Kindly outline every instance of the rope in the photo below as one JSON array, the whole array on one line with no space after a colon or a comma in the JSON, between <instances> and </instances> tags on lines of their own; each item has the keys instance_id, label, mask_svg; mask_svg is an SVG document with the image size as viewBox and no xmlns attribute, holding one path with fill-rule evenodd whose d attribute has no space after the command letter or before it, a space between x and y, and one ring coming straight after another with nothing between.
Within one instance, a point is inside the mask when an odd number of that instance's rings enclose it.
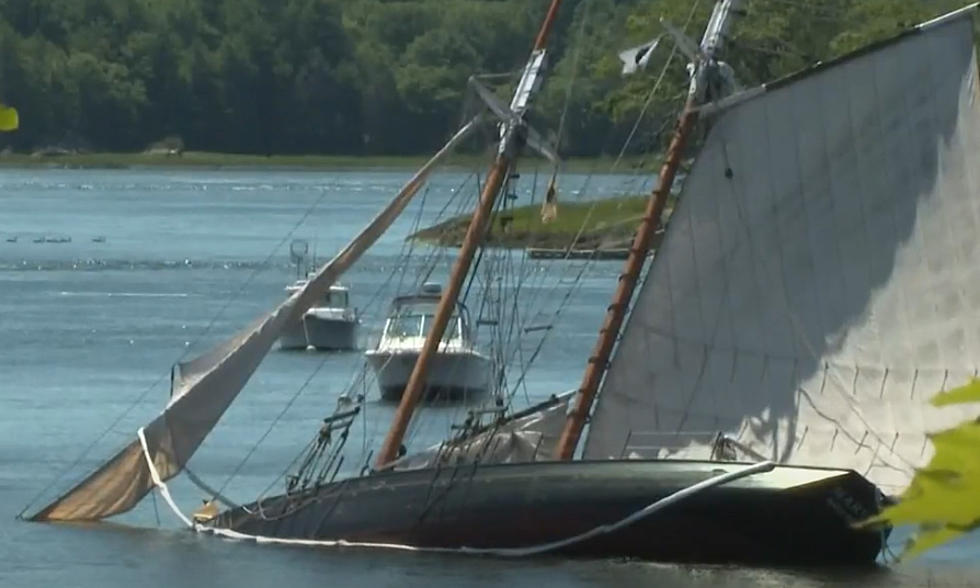
<instances>
[{"instance_id":1,"label":"rope","mask_svg":"<svg viewBox=\"0 0 980 588\"><path fill-rule=\"evenodd\" d=\"M326 364L330 354L325 354L315 369L290 399L269 425L265 431L253 445L215 494L216 496L224 492L228 485L240 472L243 467L273 430L282 418L288 411Z\"/></svg>"},{"instance_id":2,"label":"rope","mask_svg":"<svg viewBox=\"0 0 980 588\"><path fill-rule=\"evenodd\" d=\"M570 105L574 87L577 80L579 68L579 62L585 31L585 26L589 17L590 2L584 2L583 14L576 40L572 63L572 74L565 95L563 107L559 119L559 123L557 133L557 141L555 147L555 152L560 152L560 147L562 142L567 115ZM552 182L554 182L558 170L560 166L560 161L554 164L553 169Z\"/></svg>"},{"instance_id":3,"label":"rope","mask_svg":"<svg viewBox=\"0 0 980 588\"><path fill-rule=\"evenodd\" d=\"M179 519L187 526L193 528L194 526L188 518L182 513L174 502L167 486L160 477L154 462L149 452L144 432L144 428L140 427L137 431L143 454L146 460L153 484L159 489L161 495L167 504Z\"/></svg>"},{"instance_id":4,"label":"rope","mask_svg":"<svg viewBox=\"0 0 980 588\"><path fill-rule=\"evenodd\" d=\"M659 74L654 86L648 94L640 113L612 167L613 171L617 168L634 137L649 107L678 51L676 43L671 48L670 54ZM685 32L690 25L698 9L701 0L696 0L682 28Z\"/></svg>"}]
</instances>

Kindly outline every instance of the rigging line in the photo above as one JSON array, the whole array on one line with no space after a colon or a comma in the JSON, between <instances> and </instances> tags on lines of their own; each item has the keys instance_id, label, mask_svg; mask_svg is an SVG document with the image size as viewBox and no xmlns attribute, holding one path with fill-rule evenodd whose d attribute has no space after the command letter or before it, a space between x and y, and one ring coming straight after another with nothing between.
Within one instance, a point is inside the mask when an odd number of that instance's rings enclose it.
<instances>
[{"instance_id":1,"label":"rigging line","mask_svg":"<svg viewBox=\"0 0 980 588\"><path fill-rule=\"evenodd\" d=\"M371 309L381 299L381 293L385 291L393 280L395 275L399 273L399 289L403 282L406 269L405 260L410 257L415 245L413 238L402 242L396 264L402 271L388 272L387 277L381 285L376 288L372 296L364 306L365 311ZM359 368L354 368L350 381L345 387L342 395L350 395L355 392L359 382L363 383L364 375L367 369L366 361L362 361ZM426 185L413 226L417 229L421 220L430 186ZM362 446L362 452L366 446L367 428L366 421L364 421ZM463 185L469 181L469 176L463 180ZM317 367L317 371L322 368L322 364ZM360 418L366 419L366 415Z\"/></svg>"},{"instance_id":2,"label":"rigging line","mask_svg":"<svg viewBox=\"0 0 980 588\"><path fill-rule=\"evenodd\" d=\"M781 43L780 47L772 48L765 47L759 44L745 41L744 38L733 38L729 40L729 45L734 48L756 52L777 57L794 57L799 58L808 63L818 60L814 55L805 54L786 43Z\"/></svg>"},{"instance_id":3,"label":"rigging line","mask_svg":"<svg viewBox=\"0 0 980 588\"><path fill-rule=\"evenodd\" d=\"M505 340L511 348L511 357L515 349L519 351L521 347L521 342L519 336L515 344L515 330L521 323L521 314L518 302L521 298L526 279L525 270L528 257L525 251L521 257L521 261L517 269L514 268L514 260L512 255L507 255L507 260L510 271L508 275L514 278L512 302ZM502 348L500 359L505 380L500 383L500 388L505 392L507 388L506 379L506 367L509 363L505 352ZM532 185L530 198L533 206L535 199L538 180L538 169L535 167L535 176Z\"/></svg>"},{"instance_id":4,"label":"rigging line","mask_svg":"<svg viewBox=\"0 0 980 588\"><path fill-rule=\"evenodd\" d=\"M371 297L365 305L365 309L372 308L380 299L382 294L388 287L394 279L395 274L400 274L399 289L403 281L406 265L406 261L414 250L414 239L408 239L402 242L401 248L395 264L404 270L400 272L396 271L388 272L386 278L382 284L375 289ZM423 212L429 188L424 191L417 216L419 220ZM470 178L465 178L464 185L468 180Z\"/></svg>"},{"instance_id":5,"label":"rigging line","mask_svg":"<svg viewBox=\"0 0 980 588\"><path fill-rule=\"evenodd\" d=\"M539 340L537 346L528 363L522 365L521 375L508 396L507 408L511 407L515 396L520 387L525 384L528 371L550 335L553 328L545 331ZM558 317L571 298L571 296L581 286L581 278L585 271L594 263L594 259L590 259L582 264L572 286L566 291L566 295L557 310L552 313L552 321L549 326L554 325ZM532 297L531 308L535 306L545 291L549 292L546 299L551 299L551 295L555 293L565 280L564 275L556 281L549 291L542 284L537 293ZM517 347L511 351L507 364L511 363L519 352L523 355L523 348ZM544 311L543 307L535 312L531 312L529 316L534 317L540 316ZM591 173L583 190L587 191L591 177ZM573 266L569 266L564 273L565 277L569 274ZM525 251L523 259L527 260L527 255ZM543 275L538 282L544 282Z\"/></svg>"},{"instance_id":6,"label":"rigging line","mask_svg":"<svg viewBox=\"0 0 980 588\"><path fill-rule=\"evenodd\" d=\"M230 508L238 508L239 504L225 496L220 492L208 484L194 472L185 464L183 471L191 482L200 489L209 494L212 500L216 499L223 504Z\"/></svg>"},{"instance_id":7,"label":"rigging line","mask_svg":"<svg viewBox=\"0 0 980 588\"><path fill-rule=\"evenodd\" d=\"M417 277L416 288L426 281L428 281L438 265L444 261L448 256L449 248L439 245L438 242L430 247L429 252L420 265ZM463 216L464 210L469 208L470 204L477 196L481 189L480 177L479 173L475 173L476 183L476 193L474 194L467 191L458 190L454 195L450 202L447 202L440 214L446 211L452 202L456 202L456 207L454 217ZM467 195L457 200L457 196L462 193Z\"/></svg>"},{"instance_id":8,"label":"rigging line","mask_svg":"<svg viewBox=\"0 0 980 588\"><path fill-rule=\"evenodd\" d=\"M428 433L435 426L431 419L419 418L410 423L408 432L403 443L407 448L424 433ZM431 263L427 272L420 282L424 282L428 280L440 260L447 255L448 247L433 246L432 250ZM475 195L471 194L458 202L457 212L461 213L464 208L468 208ZM468 177L476 177L478 192L480 187L478 174L472 174ZM462 186L454 194L453 199L463 191ZM471 283L478 272L474 271L471 275ZM386 361L385 365L394 359L393 355ZM458 416L459 407L457 407L454 419ZM443 212L448 208L449 202L443 208ZM483 252L482 247L480 252L481 258ZM462 300L466 301L466 294ZM421 285L416 284L416 289ZM476 266L479 267L479 259Z\"/></svg>"},{"instance_id":9,"label":"rigging line","mask_svg":"<svg viewBox=\"0 0 980 588\"><path fill-rule=\"evenodd\" d=\"M839 7L834 7L822 5L815 1L809 2L803 2L795 0L763 0L763 1L751 3L746 11L751 13L753 9L760 8L759 5L772 4L780 4L784 6L793 7L810 11L828 19L840 20L845 17L848 11Z\"/></svg>"},{"instance_id":10,"label":"rigging line","mask_svg":"<svg viewBox=\"0 0 980 588\"><path fill-rule=\"evenodd\" d=\"M493 248L487 246L485 240L492 230L494 217L499 217L499 213L505 205L507 198L498 198L496 204L496 210L488 223L483 240L471 270L466 288L459 300L465 305L469 299L470 293L475 281L484 286L484 290L492 287L492 280L488 278L486 282L479 280L480 268L483 267L487 273L492 272L496 261ZM418 418L410 425L410 429L403 444L408 447L422 435L431 431L436 426L432 419ZM458 422L463 405L457 403L449 419L449 423ZM478 318L486 301L486 290L477 314ZM482 263L488 249L490 259L486 264ZM509 179L502 189L506 190L511 184ZM488 391L488 398L495 395L495 391Z\"/></svg>"},{"instance_id":11,"label":"rigging line","mask_svg":"<svg viewBox=\"0 0 980 588\"><path fill-rule=\"evenodd\" d=\"M381 293L385 291L393 280L396 273L399 273L399 291L404 283L404 277L407 271L407 262L415 248L414 239L403 241L397 264L402 268L401 272L390 272L384 282L377 288L365 308L369 308L381 298ZM355 370L350 382L345 388L344 395L354 393L359 384L366 390L368 367L366 361L361 361L360 368ZM438 214L442 215L463 190L469 182L476 174L471 173L465 177L461 183L451 192L451 196ZM361 416L363 424L362 429L362 457L367 453L367 425L366 414ZM417 213L415 227L419 226L424 209L428 191L428 186ZM381 367L382 371L395 356L390 356Z\"/></svg>"},{"instance_id":12,"label":"rigging line","mask_svg":"<svg viewBox=\"0 0 980 588\"><path fill-rule=\"evenodd\" d=\"M668 59L660 73L654 87L648 95L640 114L611 169L616 169L622 160L626 150L633 139L638 128L652 100L659 88L677 52L676 46L674 46ZM570 244L566 253L566 260L570 254L571 249L583 233L600 200L595 200L590 207L576 235ZM695 1L682 30L687 29L692 21L700 4L700 0ZM578 275L575 284L569 290L570 294L580 286L580 280L585 270L593 260L587 260ZM543 347L544 342L550 333L546 330L532 356L532 362ZM509 397L509 405L519 389L516 385ZM527 369L525 369L518 381L523 382L526 377ZM558 288L556 284L552 291ZM557 313L562 310L563 305Z\"/></svg>"},{"instance_id":13,"label":"rigging line","mask_svg":"<svg viewBox=\"0 0 980 588\"><path fill-rule=\"evenodd\" d=\"M676 42L672 47L668 58L660 72L654 86L648 94L640 113L620 151L612 167L612 171L617 169L634 137L652 101L664 79L678 51ZM699 7L701 0L695 0L682 30L686 32L696 13Z\"/></svg>"},{"instance_id":14,"label":"rigging line","mask_svg":"<svg viewBox=\"0 0 980 588\"><path fill-rule=\"evenodd\" d=\"M327 190L322 188L320 195L286 234L273 248L261 264L252 271L238 289L225 302L206 326L178 357L171 365L176 365L191 353L193 346L202 340L211 330L230 305L236 301L257 276L265 270L278 251L295 232L309 218L312 213L322 202L327 194ZM20 517L36 503L38 499L63 479L68 472L76 468L92 450L99 443L125 419L139 405L146 399L150 392L171 376L173 370L169 370L161 374L88 445L84 448L80 455L68 466L61 471L54 479L41 489L24 507L17 516Z\"/></svg>"},{"instance_id":15,"label":"rigging line","mask_svg":"<svg viewBox=\"0 0 980 588\"><path fill-rule=\"evenodd\" d=\"M301 449L287 465L284 470L269 483L258 495L256 502L261 510L261 502L265 499L265 495L280 481L289 474L289 473L300 460L303 457L316 445L316 438L314 437ZM241 506L242 509L248 512L246 506Z\"/></svg>"},{"instance_id":16,"label":"rigging line","mask_svg":"<svg viewBox=\"0 0 980 588\"><path fill-rule=\"evenodd\" d=\"M518 380L514 385L513 390L508 399L508 410L512 404L513 400L521 386L525 385L527 373L546 343L554 329L550 329L545 331L527 362L526 366L520 374ZM556 323L561 314L565 309L570 301L572 296L580 287L581 281L581 277L589 266L589 263L583 265L581 270L575 283L566 291L566 295L554 313L552 319L552 325Z\"/></svg>"},{"instance_id":17,"label":"rigging line","mask_svg":"<svg viewBox=\"0 0 980 588\"><path fill-rule=\"evenodd\" d=\"M540 298L547 292L546 300L551 299L551 297L566 280L569 275L573 272L574 264L569 264L561 276L548 291L543 285L544 279L543 275L540 281L542 287L538 291L537 295L532 298L532 303L531 308L534 308ZM584 226L580 226L576 236L572 238L567 247L570 250L578 240L581 234L584 230ZM591 172L586 179L582 189L582 193L587 193L589 189L593 176ZM583 271L593 263L595 259L587 259L583 265ZM529 316L537 316L544 312L544 308L540 308ZM598 199L592 203L592 211L598 205ZM581 270L576 278L576 284L583 274ZM583 221L583 225L588 222L588 217Z\"/></svg>"},{"instance_id":18,"label":"rigging line","mask_svg":"<svg viewBox=\"0 0 980 588\"><path fill-rule=\"evenodd\" d=\"M553 326L569 304L573 296L581 287L581 280L586 271L593 266L595 259L591 258L581 265L572 285L566 290L565 295L558 307L553 312L550 325ZM553 329L548 329L543 334L527 362L523 367L521 374L508 398L508 409L511 407L518 391L523 385L526 393L526 375L547 341L551 337ZM559 282L552 288L552 292L557 291ZM540 312L533 315L537 316Z\"/></svg>"},{"instance_id":19,"label":"rigging line","mask_svg":"<svg viewBox=\"0 0 980 588\"><path fill-rule=\"evenodd\" d=\"M587 0L584 2L582 22L581 21L575 44L575 50L573 54L572 69L572 75L566 91L563 108L560 115L555 148L555 152L560 152L566 121L566 117L570 106L573 90L577 80L579 68L579 62L585 31L585 26L589 16L589 9L592 3ZM560 161L554 164L555 170L559 167Z\"/></svg>"},{"instance_id":20,"label":"rigging line","mask_svg":"<svg viewBox=\"0 0 980 588\"><path fill-rule=\"evenodd\" d=\"M401 292L407 271L405 260L410 259L415 251L416 239L412 237L418 232L421 222L421 218L424 211L428 193L430 186L427 185L426 189L422 196L420 203L419 208L413 223L410 235L403 243L402 250L404 254L399 257L402 261L398 285L396 289L396 294ZM404 249L407 243L407 251Z\"/></svg>"},{"instance_id":21,"label":"rigging line","mask_svg":"<svg viewBox=\"0 0 980 588\"><path fill-rule=\"evenodd\" d=\"M330 355L326 354L311 375L307 378L303 384L292 396L281 411L276 416L267 428L226 480L219 489L219 493L224 491L232 480L238 475L245 464L251 457L272 431L281 419L288 411L326 364Z\"/></svg>"},{"instance_id":22,"label":"rigging line","mask_svg":"<svg viewBox=\"0 0 980 588\"><path fill-rule=\"evenodd\" d=\"M400 274L399 283L399 290L404 282L404 277L408 270L408 260L414 250L415 244L415 239L406 239L402 244L396 263L401 270L388 273L388 277L375 291L364 308L369 308L380 299L381 295L391 283L396 273ZM471 173L465 177L461 183L451 192L451 196L437 214L437 218L441 217L475 175ZM417 214L417 227L420 222L429 188L429 185L423 195L422 203ZM356 384L356 375L347 392L351 391Z\"/></svg>"},{"instance_id":23,"label":"rigging line","mask_svg":"<svg viewBox=\"0 0 980 588\"><path fill-rule=\"evenodd\" d=\"M546 290L544 283L546 278L548 277L547 272L539 271L534 279L532 279L533 284L527 286L527 288L531 288L533 293L525 306L531 309L535 308L539 300ZM591 171L586 178L583 190L579 194L580 201L582 197L582 192L587 192L589 184L592 178ZM524 273L526 270L528 258L524 252L521 277L524 278ZM560 276L557 280L555 288L564 280L564 276ZM539 263L534 266L540 270L545 266ZM575 237L568 245L569 248L574 245ZM571 271L568 265L565 269L565 275ZM530 316L535 316L541 312L536 313L531 313ZM536 192L532 192L532 198Z\"/></svg>"},{"instance_id":24,"label":"rigging line","mask_svg":"<svg viewBox=\"0 0 980 588\"><path fill-rule=\"evenodd\" d=\"M677 53L676 43L672 48L667 60L662 68L654 85L647 97L639 115L611 168L610 173L615 172L622 160L626 151L632 142L641 123L654 97L658 91ZM570 250L582 235L598 204L598 198L591 205L567 253L566 258L570 255ZM683 32L688 29L699 7L701 0L695 0L682 28Z\"/></svg>"}]
</instances>

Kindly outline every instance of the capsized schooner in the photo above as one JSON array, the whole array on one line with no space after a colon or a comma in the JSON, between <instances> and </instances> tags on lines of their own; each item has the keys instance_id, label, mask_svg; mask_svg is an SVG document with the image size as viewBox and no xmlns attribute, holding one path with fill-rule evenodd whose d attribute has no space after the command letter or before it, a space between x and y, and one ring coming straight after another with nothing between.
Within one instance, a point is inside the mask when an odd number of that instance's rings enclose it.
<instances>
[{"instance_id":1,"label":"capsized schooner","mask_svg":"<svg viewBox=\"0 0 980 588\"><path fill-rule=\"evenodd\" d=\"M980 343L980 282L975 235L980 221L980 95L972 27L975 5L917 26L892 39L769 84L727 96L712 91L722 64L716 59L737 1L718 1L694 61L691 93L579 390L458 436L427 453L399 457L405 431L424 388L428 361L440 342L497 193L524 145L537 142L522 116L544 72L547 36L560 2L553 0L509 109L490 102L491 110L501 119L499 151L425 343L373 471L335 482L338 455L330 446L345 435L358 408L344 410L325 420L318 440L282 494L184 521L197 532L288 544L373 546L523 556L547 553L706 562L837 563L872 562L888 532L854 528L907 483L914 468L929 459L927 433L965 415L926 407L925 398L974 376ZM165 480L176 475L273 342L284 320L292 318L355 257L379 227L374 224L276 312L235 340L181 370L181 385L164 414L140 432L132 445L77 487L32 517L36 520L98 519L126 510L155 486L174 509ZM633 301L633 294L686 142L698 119L711 123L660 246Z\"/></svg>"}]
</instances>

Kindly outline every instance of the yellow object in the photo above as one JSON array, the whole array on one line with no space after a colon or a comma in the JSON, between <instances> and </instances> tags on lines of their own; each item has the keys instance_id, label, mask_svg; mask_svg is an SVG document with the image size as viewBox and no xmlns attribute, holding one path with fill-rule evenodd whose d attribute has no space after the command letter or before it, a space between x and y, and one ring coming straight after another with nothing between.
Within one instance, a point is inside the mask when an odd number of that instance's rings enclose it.
<instances>
[{"instance_id":1,"label":"yellow object","mask_svg":"<svg viewBox=\"0 0 980 588\"><path fill-rule=\"evenodd\" d=\"M980 421L969 421L960 426L929 436L935 448L935 455L926 467L918 471L898 504L884 509L879 515L861 523L865 526L884 523L892 525L919 524L920 531L905 547L902 558L913 558L927 550L957 538L980 527L980 437ZM974 379L971 384L940 394L930 402L936 406L980 402L980 380Z\"/></svg>"},{"instance_id":2,"label":"yellow object","mask_svg":"<svg viewBox=\"0 0 980 588\"><path fill-rule=\"evenodd\" d=\"M556 219L558 213L557 202L556 174L553 174L548 186L545 198L542 204L541 213L541 219L543 225L551 222Z\"/></svg>"},{"instance_id":3,"label":"yellow object","mask_svg":"<svg viewBox=\"0 0 980 588\"><path fill-rule=\"evenodd\" d=\"M0 131L15 131L19 126L19 117L17 111L13 107L9 107L1 103L0 104Z\"/></svg>"},{"instance_id":4,"label":"yellow object","mask_svg":"<svg viewBox=\"0 0 980 588\"><path fill-rule=\"evenodd\" d=\"M204 505L192 514L193 518L195 522L202 524L208 522L218 516L219 512L218 507L214 500L204 501Z\"/></svg>"}]
</instances>

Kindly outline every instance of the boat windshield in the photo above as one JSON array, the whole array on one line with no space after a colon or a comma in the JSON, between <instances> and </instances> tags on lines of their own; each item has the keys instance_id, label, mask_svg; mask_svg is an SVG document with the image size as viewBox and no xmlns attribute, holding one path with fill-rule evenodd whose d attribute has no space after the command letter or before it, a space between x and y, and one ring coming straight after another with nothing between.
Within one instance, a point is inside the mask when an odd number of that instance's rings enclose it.
<instances>
[{"instance_id":1,"label":"boat windshield","mask_svg":"<svg viewBox=\"0 0 980 588\"><path fill-rule=\"evenodd\" d=\"M421 337L427 336L434 321L434 314L400 314L389 319L386 331L386 336L394 338ZM460 318L455 315L450 318L450 322L443 337L443 342L460 337Z\"/></svg>"},{"instance_id":2,"label":"boat windshield","mask_svg":"<svg viewBox=\"0 0 980 588\"><path fill-rule=\"evenodd\" d=\"M324 306L332 308L347 308L348 304L348 292L344 290L332 290L327 292L324 298Z\"/></svg>"},{"instance_id":3,"label":"boat windshield","mask_svg":"<svg viewBox=\"0 0 980 588\"><path fill-rule=\"evenodd\" d=\"M389 337L402 338L420 336L423 315L415 314L402 314L389 319L386 334Z\"/></svg>"},{"instance_id":4,"label":"boat windshield","mask_svg":"<svg viewBox=\"0 0 980 588\"><path fill-rule=\"evenodd\" d=\"M460 337L460 325L459 316L453 315L450 319L442 339L446 341ZM423 321L423 335L427 336L434 322L434 315L425 315Z\"/></svg>"}]
</instances>

